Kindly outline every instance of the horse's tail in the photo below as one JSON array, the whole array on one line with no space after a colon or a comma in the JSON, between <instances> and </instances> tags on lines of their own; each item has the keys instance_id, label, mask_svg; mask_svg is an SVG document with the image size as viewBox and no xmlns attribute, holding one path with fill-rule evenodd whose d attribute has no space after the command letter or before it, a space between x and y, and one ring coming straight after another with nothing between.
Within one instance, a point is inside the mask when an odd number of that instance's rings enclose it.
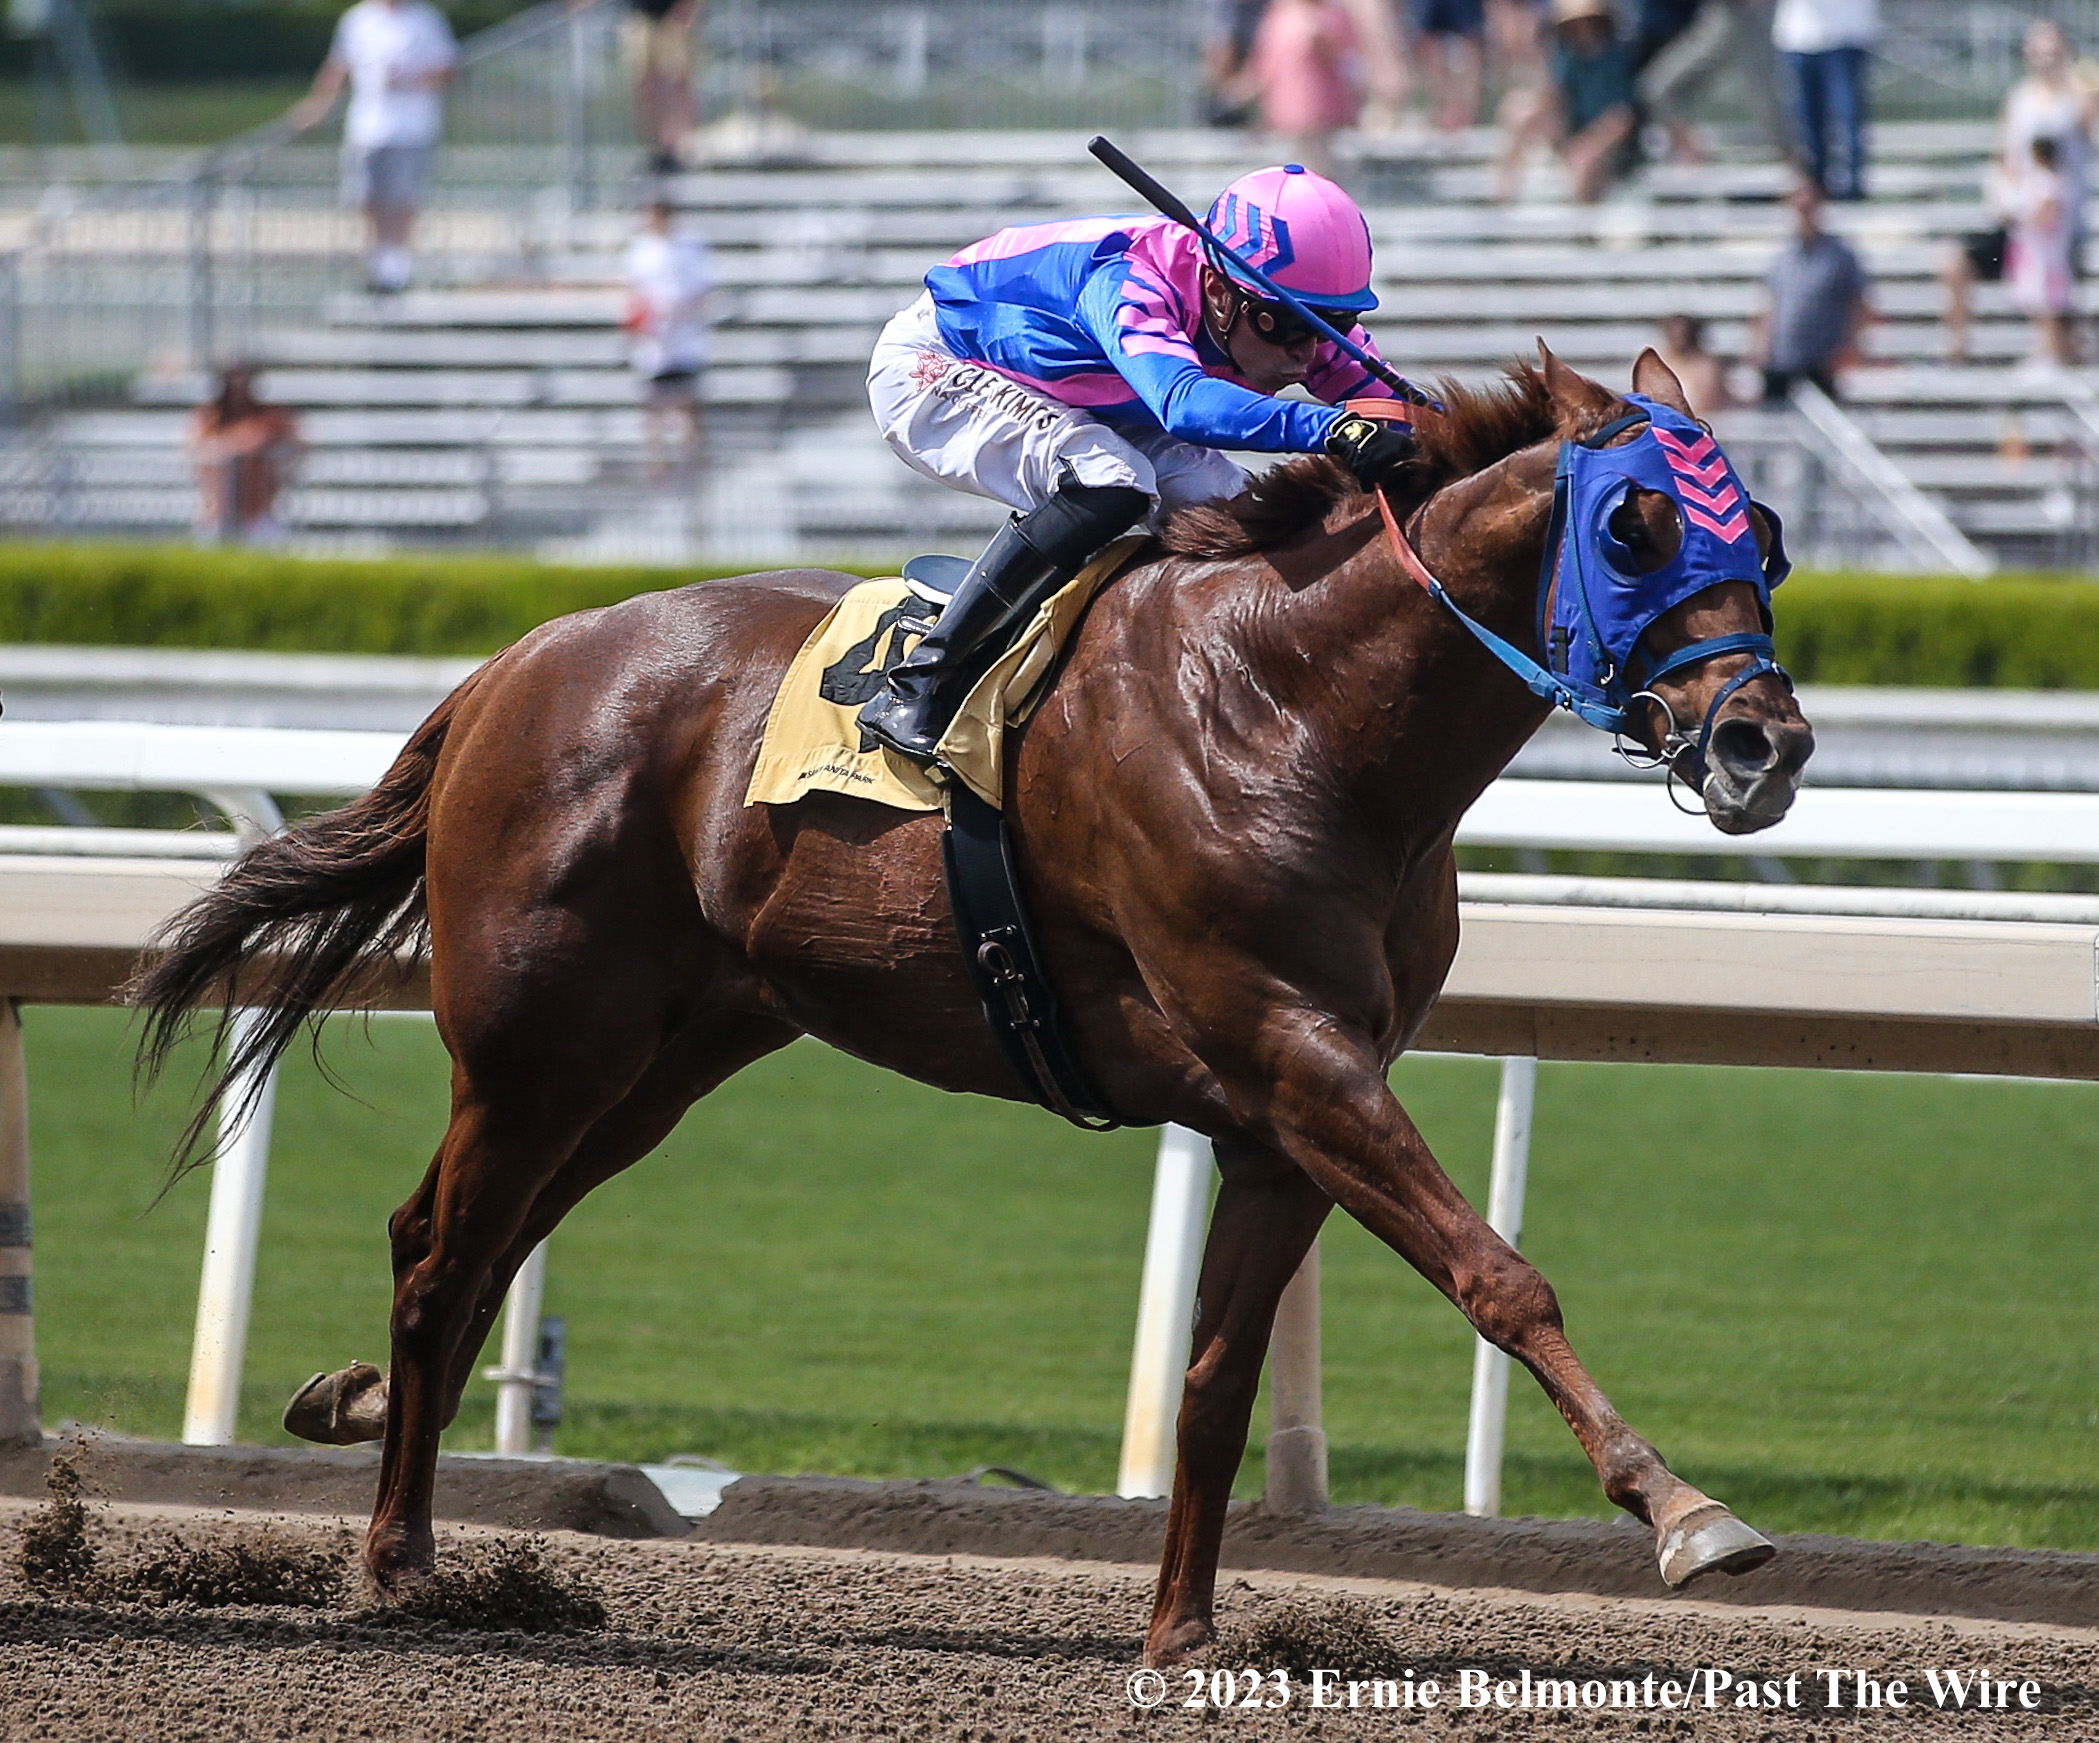
<instances>
[{"instance_id":1,"label":"horse's tail","mask_svg":"<svg viewBox=\"0 0 2099 1743\"><path fill-rule=\"evenodd\" d=\"M243 1115L302 1026L361 975L428 941L424 883L431 783L457 707L480 680L478 671L442 702L416 731L375 788L345 807L304 820L248 849L217 884L159 927L126 990L126 999L146 1012L138 1064L147 1081L156 1079L198 1007L218 1003L222 1067L181 1138L171 1164L171 1180L199 1161L205 1133L238 1084ZM232 1013L244 1005L254 1014L236 1023Z\"/></svg>"}]
</instances>

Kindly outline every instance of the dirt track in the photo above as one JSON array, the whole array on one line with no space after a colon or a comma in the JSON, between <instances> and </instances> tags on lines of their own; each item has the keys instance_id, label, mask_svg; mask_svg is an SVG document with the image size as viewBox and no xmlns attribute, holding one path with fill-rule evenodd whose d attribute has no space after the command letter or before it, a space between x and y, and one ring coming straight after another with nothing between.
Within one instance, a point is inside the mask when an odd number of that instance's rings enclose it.
<instances>
[{"instance_id":1,"label":"dirt track","mask_svg":"<svg viewBox=\"0 0 2099 1743\"><path fill-rule=\"evenodd\" d=\"M34 1592L19 1577L15 1526L29 1510L13 1504L0 1513L0 1736L10 1739L469 1738L514 1740L899 1738L1040 1740L1074 1738L1462 1736L1469 1739L1635 1735L1759 1739L2018 1736L2099 1740L2099 1630L1510 1594L1458 1595L1391 1583L1291 1575L1228 1576L1220 1612L1231 1662L1297 1670L1282 1710L1189 1711L1187 1673L1169 1679L1165 1705L1134 1711L1126 1688L1149 1595L1149 1571L1131 1567L558 1536L545 1541L544 1560L559 1580L595 1586L608 1615L602 1632L527 1634L362 1613L354 1593L325 1608L124 1601ZM105 1569L137 1569L170 1528L192 1549L255 1541L257 1517L112 1507L92 1527ZM1521 1676L1631 1685L1656 1705L1568 1713L1453 1706L1464 1669L1521 1687ZM1306 1669L1439 1683L1436 1708L1313 1710ZM1934 1710L1926 1674L1990 1666L1998 1682L2037 1681L2039 1710L1996 1712ZM1668 1688L1706 1666L1780 1685L1796 1672L1799 1706L1737 1710L1729 1687L1687 1713L1658 1704ZM1827 1669L1907 1682L1909 1706L1868 1712L1825 1705ZM349 1547L349 1527L306 1519L272 1524L269 1544L307 1552ZM453 1563L487 1558L515 1534L448 1533Z\"/></svg>"}]
</instances>

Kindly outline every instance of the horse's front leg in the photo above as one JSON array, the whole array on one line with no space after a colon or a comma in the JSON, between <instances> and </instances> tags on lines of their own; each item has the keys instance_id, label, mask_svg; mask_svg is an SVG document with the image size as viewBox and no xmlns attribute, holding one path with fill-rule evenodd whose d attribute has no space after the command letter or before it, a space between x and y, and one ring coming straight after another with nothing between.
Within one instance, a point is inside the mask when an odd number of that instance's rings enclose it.
<instances>
[{"instance_id":1,"label":"horse's front leg","mask_svg":"<svg viewBox=\"0 0 2099 1743\"><path fill-rule=\"evenodd\" d=\"M1743 1573L1771 1558L1773 1545L1671 1471L1655 1449L1627 1425L1577 1356L1568 1339L1556 1294L1542 1274L1498 1236L1456 1189L1389 1088L1375 1046L1327 1017L1307 1012L1273 1023L1265 1081L1266 1123L1275 1143L1324 1191L1452 1299L1483 1337L1527 1366L1569 1424L1598 1473L1607 1497L1654 1528L1660 1576L1673 1587L1710 1572Z\"/></svg>"},{"instance_id":2,"label":"horse's front leg","mask_svg":"<svg viewBox=\"0 0 2099 1743\"><path fill-rule=\"evenodd\" d=\"M1291 1160L1237 1137L1220 1140L1216 1148L1222 1179L1202 1262L1191 1358L1177 1428L1178 1457L1165 1546L1145 1650L1148 1665L1168 1666L1214 1637L1212 1618L1215 1578L1230 1490L1242 1458L1264 1358L1279 1298L1306 1255L1333 1201Z\"/></svg>"}]
</instances>

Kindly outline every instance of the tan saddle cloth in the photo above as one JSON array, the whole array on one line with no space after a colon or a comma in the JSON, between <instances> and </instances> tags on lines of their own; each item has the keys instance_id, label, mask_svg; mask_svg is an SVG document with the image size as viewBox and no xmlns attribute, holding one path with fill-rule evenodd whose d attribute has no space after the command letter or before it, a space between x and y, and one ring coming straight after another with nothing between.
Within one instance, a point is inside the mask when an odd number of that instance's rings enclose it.
<instances>
[{"instance_id":1,"label":"tan saddle cloth","mask_svg":"<svg viewBox=\"0 0 2099 1743\"><path fill-rule=\"evenodd\" d=\"M844 595L809 636L786 672L772 703L745 804L789 804L814 791L843 792L907 811L943 810L943 783L916 765L878 746L864 750L857 714L931 625L939 609L898 576L863 582ZM1014 644L974 684L940 745L940 760L962 783L993 807L1001 807L1006 734L1026 721L1045 693L1061 652L1094 595L1123 568L1147 540L1136 533L1118 540L1040 607Z\"/></svg>"}]
</instances>

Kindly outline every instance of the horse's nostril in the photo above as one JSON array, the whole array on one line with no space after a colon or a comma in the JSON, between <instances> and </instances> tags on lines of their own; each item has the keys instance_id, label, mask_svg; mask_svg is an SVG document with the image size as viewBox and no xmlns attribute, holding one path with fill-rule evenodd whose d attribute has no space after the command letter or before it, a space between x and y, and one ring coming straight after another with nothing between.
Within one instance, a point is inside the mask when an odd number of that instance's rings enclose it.
<instances>
[{"instance_id":1,"label":"horse's nostril","mask_svg":"<svg viewBox=\"0 0 2099 1743\"><path fill-rule=\"evenodd\" d=\"M1779 749L1761 721L1737 718L1720 722L1714 729L1711 745L1711 758L1739 779L1750 779L1766 773L1778 759Z\"/></svg>"}]
</instances>

